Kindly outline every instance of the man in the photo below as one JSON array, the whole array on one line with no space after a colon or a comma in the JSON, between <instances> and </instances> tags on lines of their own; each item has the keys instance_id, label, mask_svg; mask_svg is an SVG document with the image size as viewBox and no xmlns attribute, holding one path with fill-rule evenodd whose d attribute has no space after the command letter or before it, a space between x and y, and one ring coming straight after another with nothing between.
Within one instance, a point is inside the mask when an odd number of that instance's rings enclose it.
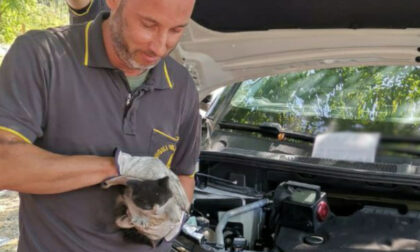
<instances>
[{"instance_id":1,"label":"man","mask_svg":"<svg viewBox=\"0 0 420 252\"><path fill-rule=\"evenodd\" d=\"M20 191L20 237L18 251L150 251L151 247L124 241L120 232L114 223L113 208L119 190L112 188L104 191L98 184L110 177L119 175L113 156L114 149L118 147L132 155L158 157L178 176L185 191L191 201L194 187L193 173L199 150L200 120L198 112L198 95L192 80L186 70L167 56L179 40L192 12L194 0L106 0L112 13L103 13L90 22L46 31L32 31L16 39L0 67L0 188ZM155 251L169 251L170 243L163 240ZM143 76L148 70L147 79Z\"/></svg>"},{"instance_id":2,"label":"man","mask_svg":"<svg viewBox=\"0 0 420 252\"><path fill-rule=\"evenodd\" d=\"M68 5L69 5L70 15L70 23L80 23L88 21L94 18L100 11L109 10L108 6L106 4L105 0L66 0Z\"/></svg>"}]
</instances>

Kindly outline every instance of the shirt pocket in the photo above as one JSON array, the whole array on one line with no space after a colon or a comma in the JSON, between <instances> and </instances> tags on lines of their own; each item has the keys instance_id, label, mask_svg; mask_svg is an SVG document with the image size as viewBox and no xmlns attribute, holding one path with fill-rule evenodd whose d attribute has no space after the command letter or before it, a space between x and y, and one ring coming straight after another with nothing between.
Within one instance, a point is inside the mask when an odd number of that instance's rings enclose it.
<instances>
[{"instance_id":1,"label":"shirt pocket","mask_svg":"<svg viewBox=\"0 0 420 252\"><path fill-rule=\"evenodd\" d=\"M152 157L159 158L168 168L172 168L171 167L172 160L176 150L177 144L179 140L179 136L173 136L169 134L158 129L153 129L151 136L149 151L149 155L154 156Z\"/></svg>"}]
</instances>

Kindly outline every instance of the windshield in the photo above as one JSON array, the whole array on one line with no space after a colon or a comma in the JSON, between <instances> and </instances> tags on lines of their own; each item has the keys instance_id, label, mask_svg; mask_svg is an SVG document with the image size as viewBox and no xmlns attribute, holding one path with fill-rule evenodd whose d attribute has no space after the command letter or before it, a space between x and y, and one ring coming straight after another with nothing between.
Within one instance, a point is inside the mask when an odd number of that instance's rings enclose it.
<instances>
[{"instance_id":1,"label":"windshield","mask_svg":"<svg viewBox=\"0 0 420 252\"><path fill-rule=\"evenodd\" d=\"M243 81L231 100L227 111L221 121L225 122L254 125L258 126L265 122L277 122L284 128L292 131L316 135L328 131L341 131L345 130L358 131L368 131L380 132L384 135L395 136L420 136L419 126L420 122L420 66L369 66L367 67L346 67L298 72L268 76L252 80Z\"/></svg>"}]
</instances>

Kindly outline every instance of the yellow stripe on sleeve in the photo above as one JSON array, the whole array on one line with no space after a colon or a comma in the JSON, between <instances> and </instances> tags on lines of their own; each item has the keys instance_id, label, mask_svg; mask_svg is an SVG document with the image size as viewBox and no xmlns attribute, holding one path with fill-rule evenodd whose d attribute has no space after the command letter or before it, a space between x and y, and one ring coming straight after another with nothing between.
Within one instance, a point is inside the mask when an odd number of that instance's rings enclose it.
<instances>
[{"instance_id":1,"label":"yellow stripe on sleeve","mask_svg":"<svg viewBox=\"0 0 420 252\"><path fill-rule=\"evenodd\" d=\"M23 140L27 143L30 143L31 145L31 141L22 134L12 129L6 127L0 126L0 130L1 130L14 134L16 136L17 136Z\"/></svg>"}]
</instances>

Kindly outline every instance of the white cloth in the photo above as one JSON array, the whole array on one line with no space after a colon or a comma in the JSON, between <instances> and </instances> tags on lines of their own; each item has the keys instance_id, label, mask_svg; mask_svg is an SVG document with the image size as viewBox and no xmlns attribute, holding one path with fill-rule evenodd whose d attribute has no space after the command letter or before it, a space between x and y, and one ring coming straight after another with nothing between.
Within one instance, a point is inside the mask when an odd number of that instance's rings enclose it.
<instances>
[{"instance_id":1,"label":"white cloth","mask_svg":"<svg viewBox=\"0 0 420 252\"><path fill-rule=\"evenodd\" d=\"M143 210L136 206L132 200L126 197L128 195L122 195L120 199L127 205L127 214L135 228L142 234L152 240L158 240L164 238L168 241L174 238L180 230L184 214L189 211L190 203L184 190L177 176L169 169L157 158L144 156L142 157L134 156L117 150L115 157L116 164L119 168L120 176L109 179L103 182L103 188L108 188L114 185L126 185L128 180L157 180L165 177L169 177L169 188L173 196L162 206L158 209L147 210Z\"/></svg>"}]
</instances>

